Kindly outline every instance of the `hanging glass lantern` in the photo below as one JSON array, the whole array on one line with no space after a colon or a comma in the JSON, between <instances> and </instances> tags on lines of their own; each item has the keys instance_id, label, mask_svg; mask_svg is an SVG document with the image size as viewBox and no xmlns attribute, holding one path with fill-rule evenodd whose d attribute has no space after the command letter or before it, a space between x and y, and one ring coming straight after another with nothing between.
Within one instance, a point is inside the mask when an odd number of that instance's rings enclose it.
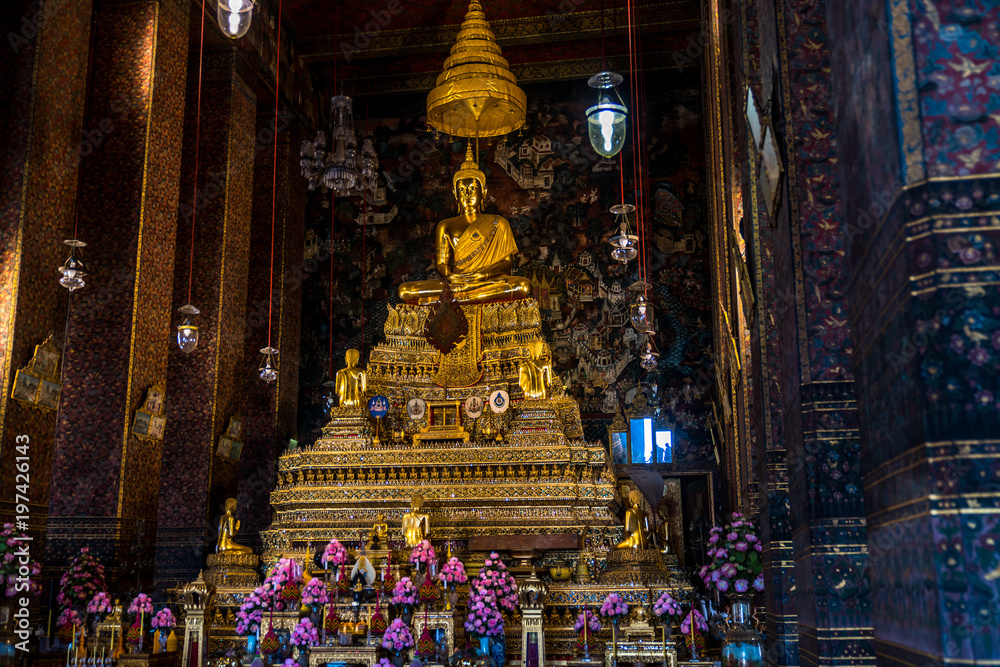
<instances>
[{"instance_id":1,"label":"hanging glass lantern","mask_svg":"<svg viewBox=\"0 0 1000 667\"><path fill-rule=\"evenodd\" d=\"M278 376L277 367L277 361L275 358L279 351L275 348L269 346L261 349L261 353L264 355L259 367L259 374L261 379L267 383L270 383L276 380Z\"/></svg>"},{"instance_id":2,"label":"hanging glass lantern","mask_svg":"<svg viewBox=\"0 0 1000 667\"><path fill-rule=\"evenodd\" d=\"M189 354L196 349L199 341L199 328L191 322L191 316L199 315L201 311L189 303L179 308L179 312L185 315L183 322L177 327L177 342L182 352Z\"/></svg>"},{"instance_id":3,"label":"hanging glass lantern","mask_svg":"<svg viewBox=\"0 0 1000 667\"><path fill-rule=\"evenodd\" d=\"M323 383L325 398L325 405L328 412L337 406L338 396L336 392L336 382L332 378Z\"/></svg>"},{"instance_id":4,"label":"hanging glass lantern","mask_svg":"<svg viewBox=\"0 0 1000 667\"><path fill-rule=\"evenodd\" d=\"M637 257L638 253L638 236L632 233L628 215L636 209L633 205L624 203L612 206L610 211L616 215L616 221L619 225L620 233L609 240L613 248L611 254L613 259L625 263Z\"/></svg>"},{"instance_id":5,"label":"hanging glass lantern","mask_svg":"<svg viewBox=\"0 0 1000 667\"><path fill-rule=\"evenodd\" d=\"M640 365L643 369L648 371L654 369L657 365L659 355L655 350L651 342L647 341L640 356Z\"/></svg>"},{"instance_id":6,"label":"hanging glass lantern","mask_svg":"<svg viewBox=\"0 0 1000 667\"><path fill-rule=\"evenodd\" d=\"M588 81L589 86L600 91L597 104L587 109L588 132L591 145L598 154L606 158L611 158L620 152L624 144L626 132L626 119L628 111L616 89L623 80L621 75L613 72L605 71L594 75Z\"/></svg>"},{"instance_id":7,"label":"hanging glass lantern","mask_svg":"<svg viewBox=\"0 0 1000 667\"><path fill-rule=\"evenodd\" d=\"M652 303L648 301L643 295L638 295L631 305L631 319L632 325L636 332L642 334L655 333L655 326L654 309Z\"/></svg>"},{"instance_id":8,"label":"hanging glass lantern","mask_svg":"<svg viewBox=\"0 0 1000 667\"><path fill-rule=\"evenodd\" d=\"M59 280L60 284L72 292L85 286L86 266L81 257L78 256L77 248L82 248L86 246L86 243L75 239L65 240L64 243L72 248L71 252L64 265L58 268L62 276Z\"/></svg>"},{"instance_id":9,"label":"hanging glass lantern","mask_svg":"<svg viewBox=\"0 0 1000 667\"><path fill-rule=\"evenodd\" d=\"M337 196L346 196L358 183L356 136L353 127L352 99L344 94L331 97L331 109L333 116L333 126L330 150L326 157L325 170L322 177L323 186L333 190Z\"/></svg>"},{"instance_id":10,"label":"hanging glass lantern","mask_svg":"<svg viewBox=\"0 0 1000 667\"><path fill-rule=\"evenodd\" d=\"M238 39L246 34L251 24L255 0L218 0L217 9L217 18L220 28L225 35L233 39Z\"/></svg>"},{"instance_id":11,"label":"hanging glass lantern","mask_svg":"<svg viewBox=\"0 0 1000 667\"><path fill-rule=\"evenodd\" d=\"M360 160L360 188L370 190L374 190L377 184L377 180L379 165L378 157L374 149L373 143L371 137L366 137L363 141Z\"/></svg>"}]
</instances>

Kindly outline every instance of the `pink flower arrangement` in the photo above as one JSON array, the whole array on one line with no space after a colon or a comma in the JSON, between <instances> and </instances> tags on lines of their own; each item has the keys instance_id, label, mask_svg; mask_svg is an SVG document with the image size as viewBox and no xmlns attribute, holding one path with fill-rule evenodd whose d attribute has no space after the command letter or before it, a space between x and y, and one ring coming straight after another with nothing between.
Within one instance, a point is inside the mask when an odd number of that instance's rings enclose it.
<instances>
[{"instance_id":1,"label":"pink flower arrangement","mask_svg":"<svg viewBox=\"0 0 1000 667\"><path fill-rule=\"evenodd\" d=\"M478 636L496 636L502 634L504 630L504 622L503 617L497 605L496 595L493 590L482 585L478 585L474 582L470 587L468 602L468 612L466 621L464 625L466 631Z\"/></svg>"},{"instance_id":2,"label":"pink flower arrangement","mask_svg":"<svg viewBox=\"0 0 1000 667\"><path fill-rule=\"evenodd\" d=\"M653 612L655 616L665 622L679 616L683 613L680 605L668 591L664 591L655 602L653 608Z\"/></svg>"},{"instance_id":3,"label":"pink flower arrangement","mask_svg":"<svg viewBox=\"0 0 1000 667\"><path fill-rule=\"evenodd\" d=\"M437 557L434 548L428 540L423 540L414 547L409 558L410 563L417 566L423 565L427 565L432 562L436 561Z\"/></svg>"},{"instance_id":4,"label":"pink flower arrangement","mask_svg":"<svg viewBox=\"0 0 1000 667\"><path fill-rule=\"evenodd\" d=\"M701 613L695 610L694 615L696 631L700 633L708 632L708 626L704 618ZM690 610L683 616L680 628L683 635L689 635L691 631L691 627L690 623L691 619L691 614Z\"/></svg>"},{"instance_id":5,"label":"pink flower arrangement","mask_svg":"<svg viewBox=\"0 0 1000 667\"><path fill-rule=\"evenodd\" d=\"M394 667L393 663L386 658L381 658L378 663L376 663L375 667Z\"/></svg>"},{"instance_id":6,"label":"pink flower arrangement","mask_svg":"<svg viewBox=\"0 0 1000 667\"><path fill-rule=\"evenodd\" d=\"M493 552L485 561L477 576L470 586L487 589L493 593L499 607L512 611L516 609L518 604L518 589L515 579L507 570L506 566L497 553Z\"/></svg>"},{"instance_id":7,"label":"pink flower arrangement","mask_svg":"<svg viewBox=\"0 0 1000 667\"><path fill-rule=\"evenodd\" d=\"M173 628L176 624L175 618L170 608L166 607L158 612L153 618L151 622L151 628L166 629Z\"/></svg>"},{"instance_id":8,"label":"pink flower arrangement","mask_svg":"<svg viewBox=\"0 0 1000 667\"><path fill-rule=\"evenodd\" d=\"M97 593L108 590L104 577L104 568L89 551L89 547L83 547L78 556L71 561L69 568L63 575L60 581L60 589L56 599L60 607L70 607L84 609L86 602L94 597Z\"/></svg>"},{"instance_id":9,"label":"pink flower arrangement","mask_svg":"<svg viewBox=\"0 0 1000 667\"><path fill-rule=\"evenodd\" d=\"M319 644L319 635L317 629L308 617L303 617L293 629L289 641L292 646L298 648L300 652L306 651L311 648Z\"/></svg>"},{"instance_id":10,"label":"pink flower arrangement","mask_svg":"<svg viewBox=\"0 0 1000 667\"><path fill-rule=\"evenodd\" d=\"M112 600L107 592L101 591L95 595L87 605L86 610L88 613L95 614L104 614L112 612Z\"/></svg>"},{"instance_id":11,"label":"pink flower arrangement","mask_svg":"<svg viewBox=\"0 0 1000 667\"><path fill-rule=\"evenodd\" d=\"M73 625L75 626L80 624L82 620L79 613L71 608L65 608L60 614L57 620L57 627L63 627L69 625Z\"/></svg>"},{"instance_id":12,"label":"pink flower arrangement","mask_svg":"<svg viewBox=\"0 0 1000 667\"><path fill-rule=\"evenodd\" d=\"M324 581L318 577L314 577L302 588L301 599L303 604L310 605L325 605L329 603L330 599L328 591Z\"/></svg>"},{"instance_id":13,"label":"pink flower arrangement","mask_svg":"<svg viewBox=\"0 0 1000 667\"><path fill-rule=\"evenodd\" d=\"M604 618L613 622L626 618L629 612L629 606L621 597L618 593L611 592L605 599L598 613Z\"/></svg>"},{"instance_id":14,"label":"pink flower arrangement","mask_svg":"<svg viewBox=\"0 0 1000 667\"><path fill-rule=\"evenodd\" d=\"M416 604L417 588L409 577L402 577L396 584L393 590L393 595L390 603L398 607L409 605L411 606Z\"/></svg>"},{"instance_id":15,"label":"pink flower arrangement","mask_svg":"<svg viewBox=\"0 0 1000 667\"><path fill-rule=\"evenodd\" d=\"M259 631L264 611L269 608L271 599L261 592L263 587L259 587L246 596L239 610L236 614L236 634L245 635L255 634Z\"/></svg>"},{"instance_id":16,"label":"pink flower arrangement","mask_svg":"<svg viewBox=\"0 0 1000 667\"><path fill-rule=\"evenodd\" d=\"M577 616L574 628L577 632L582 632L585 622L587 623L588 633L592 634L600 631L602 626L600 621L594 613L589 608Z\"/></svg>"},{"instance_id":17,"label":"pink flower arrangement","mask_svg":"<svg viewBox=\"0 0 1000 667\"><path fill-rule=\"evenodd\" d=\"M293 559L281 558L272 568L269 574L264 581L262 593L267 597L269 602L274 601L274 611L282 611L286 605L281 599L281 594L285 587L302 584L302 565Z\"/></svg>"},{"instance_id":18,"label":"pink flower arrangement","mask_svg":"<svg viewBox=\"0 0 1000 667\"><path fill-rule=\"evenodd\" d=\"M348 562L348 550L338 540L333 539L326 547L320 561L325 565L328 565L336 567L344 565Z\"/></svg>"},{"instance_id":19,"label":"pink flower arrangement","mask_svg":"<svg viewBox=\"0 0 1000 667\"><path fill-rule=\"evenodd\" d=\"M724 527L713 527L710 531L708 556L712 561L701 567L698 573L709 590L716 590L722 593L748 593L751 588L758 592L763 591L762 561L760 556L762 545L753 524L738 512L732 514L731 523Z\"/></svg>"},{"instance_id":20,"label":"pink flower arrangement","mask_svg":"<svg viewBox=\"0 0 1000 667\"><path fill-rule=\"evenodd\" d=\"M38 596L41 591L41 584L33 578L41 574L41 567L38 562L29 559L26 565L28 569L27 577L21 573L21 559L24 555L18 553L24 545L30 544L26 534L15 532L15 525L11 523L5 523L3 529L0 533L0 597L13 597L28 594Z\"/></svg>"},{"instance_id":21,"label":"pink flower arrangement","mask_svg":"<svg viewBox=\"0 0 1000 667\"><path fill-rule=\"evenodd\" d=\"M409 627L400 619L398 618L393 620L383 636L382 647L388 650L399 652L414 646L414 639Z\"/></svg>"},{"instance_id":22,"label":"pink flower arrangement","mask_svg":"<svg viewBox=\"0 0 1000 667\"><path fill-rule=\"evenodd\" d=\"M468 579L463 563L458 558L453 556L445 564L442 568L438 576L439 581L446 585L466 583Z\"/></svg>"},{"instance_id":23,"label":"pink flower arrangement","mask_svg":"<svg viewBox=\"0 0 1000 667\"><path fill-rule=\"evenodd\" d=\"M134 614L139 615L140 613L151 614L153 610L152 600L147 594L140 593L137 597L133 599L128 609L128 612Z\"/></svg>"}]
</instances>

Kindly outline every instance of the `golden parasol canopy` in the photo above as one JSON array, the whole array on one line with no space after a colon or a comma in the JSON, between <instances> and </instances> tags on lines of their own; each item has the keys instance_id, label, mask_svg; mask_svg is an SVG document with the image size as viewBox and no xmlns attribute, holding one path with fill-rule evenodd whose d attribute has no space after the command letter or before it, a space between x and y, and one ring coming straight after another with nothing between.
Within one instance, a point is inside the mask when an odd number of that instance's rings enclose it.
<instances>
[{"instance_id":1,"label":"golden parasol canopy","mask_svg":"<svg viewBox=\"0 0 1000 667\"><path fill-rule=\"evenodd\" d=\"M478 0L472 0L450 55L445 61L444 70L437 78L436 87L428 94L427 107L428 123L435 129L450 135L464 137L490 137L503 135L518 129L525 123L526 97L510 70L507 60L503 58Z\"/></svg>"}]
</instances>

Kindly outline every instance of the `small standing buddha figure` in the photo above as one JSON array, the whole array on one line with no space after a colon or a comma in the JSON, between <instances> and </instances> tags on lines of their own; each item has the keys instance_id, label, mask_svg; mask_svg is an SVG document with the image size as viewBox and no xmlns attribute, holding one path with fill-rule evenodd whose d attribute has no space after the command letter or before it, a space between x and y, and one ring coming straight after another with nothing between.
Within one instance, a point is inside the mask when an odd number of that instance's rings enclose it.
<instances>
[{"instance_id":1,"label":"small standing buddha figure","mask_svg":"<svg viewBox=\"0 0 1000 667\"><path fill-rule=\"evenodd\" d=\"M530 358L522 362L519 371L519 384L527 399L544 399L549 397L549 386L552 380L551 359L546 357L547 346L543 340L536 340L529 343Z\"/></svg>"},{"instance_id":2,"label":"small standing buddha figure","mask_svg":"<svg viewBox=\"0 0 1000 667\"><path fill-rule=\"evenodd\" d=\"M252 553L252 548L241 545L235 542L234 539L240 528L240 522L235 518L234 513L236 509L237 502L235 498L228 498L225 503L225 513L220 522L218 533L218 539L216 549L216 553Z\"/></svg>"},{"instance_id":3,"label":"small standing buddha figure","mask_svg":"<svg viewBox=\"0 0 1000 667\"><path fill-rule=\"evenodd\" d=\"M388 526L385 520L384 514L379 513L373 526L369 534L369 538L365 548L368 550L378 550L388 548Z\"/></svg>"},{"instance_id":4,"label":"small standing buddha figure","mask_svg":"<svg viewBox=\"0 0 1000 667\"><path fill-rule=\"evenodd\" d=\"M366 388L366 375L364 371L356 366L361 356L357 349L348 349L345 356L346 367L337 372L335 380L335 388L339 398L340 407L356 408L362 405Z\"/></svg>"},{"instance_id":5,"label":"small standing buddha figure","mask_svg":"<svg viewBox=\"0 0 1000 667\"><path fill-rule=\"evenodd\" d=\"M506 275L512 266L512 258L518 251L509 222L503 216L481 213L487 191L484 174L473 157L470 142L465 160L453 177L453 194L459 206L459 215L439 222L435 234L435 266L442 279L403 283L399 289L399 298L408 303L430 304L439 302L447 286L457 303L485 303L529 297L532 289L530 281L523 277Z\"/></svg>"},{"instance_id":6,"label":"small standing buddha figure","mask_svg":"<svg viewBox=\"0 0 1000 667\"><path fill-rule=\"evenodd\" d=\"M626 511L625 520L626 539L613 548L617 549L647 549L647 537L649 530L648 517L646 512L641 508L642 494L637 490L632 490L628 497L632 507Z\"/></svg>"},{"instance_id":7,"label":"small standing buddha figure","mask_svg":"<svg viewBox=\"0 0 1000 667\"><path fill-rule=\"evenodd\" d=\"M425 514L420 513L423 503L423 498L421 494L416 493L411 496L411 511L403 515L402 520L402 531L407 547L414 547L429 536L429 517Z\"/></svg>"}]
</instances>

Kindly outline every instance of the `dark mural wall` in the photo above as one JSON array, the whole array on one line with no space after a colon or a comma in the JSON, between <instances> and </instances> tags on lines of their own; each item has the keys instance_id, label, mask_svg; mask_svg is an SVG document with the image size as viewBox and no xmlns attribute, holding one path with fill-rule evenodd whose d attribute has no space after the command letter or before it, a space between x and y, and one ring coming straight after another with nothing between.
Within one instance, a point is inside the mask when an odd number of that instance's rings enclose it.
<instances>
[{"instance_id":1,"label":"dark mural wall","mask_svg":"<svg viewBox=\"0 0 1000 667\"><path fill-rule=\"evenodd\" d=\"M590 148L584 120L586 108L594 103L593 92L583 81L524 86L529 102L527 124L522 132L480 143L480 165L487 175L486 210L509 218L519 246L514 273L531 279L542 311L544 329L560 376L581 404L587 438L606 440L606 427L619 402L631 403L637 384L650 384L663 416L677 426L675 459L689 461L714 459L706 423L711 356L707 199L699 80L697 71L680 76L674 72L649 74L646 128L649 209L648 280L653 283L660 331L654 342L660 353L658 368L648 374L639 367L637 353L643 342L628 323L629 286L640 278L636 260L625 266L611 259L608 240L618 229L609 207L621 202L623 187L619 160L603 160ZM299 435L304 445L315 441L326 418L324 382L329 377L331 277L333 282L333 371L342 366L345 349L357 347L366 355L381 341L387 303L397 303L399 283L433 275L433 232L438 221L456 212L450 178L463 159L466 144L436 135L423 124L424 95L385 99L355 98L356 131L374 136L386 201L363 201L360 197L338 198L331 216L328 194L310 193L305 247ZM631 138L623 151L625 200L634 201Z\"/></svg>"}]
</instances>

